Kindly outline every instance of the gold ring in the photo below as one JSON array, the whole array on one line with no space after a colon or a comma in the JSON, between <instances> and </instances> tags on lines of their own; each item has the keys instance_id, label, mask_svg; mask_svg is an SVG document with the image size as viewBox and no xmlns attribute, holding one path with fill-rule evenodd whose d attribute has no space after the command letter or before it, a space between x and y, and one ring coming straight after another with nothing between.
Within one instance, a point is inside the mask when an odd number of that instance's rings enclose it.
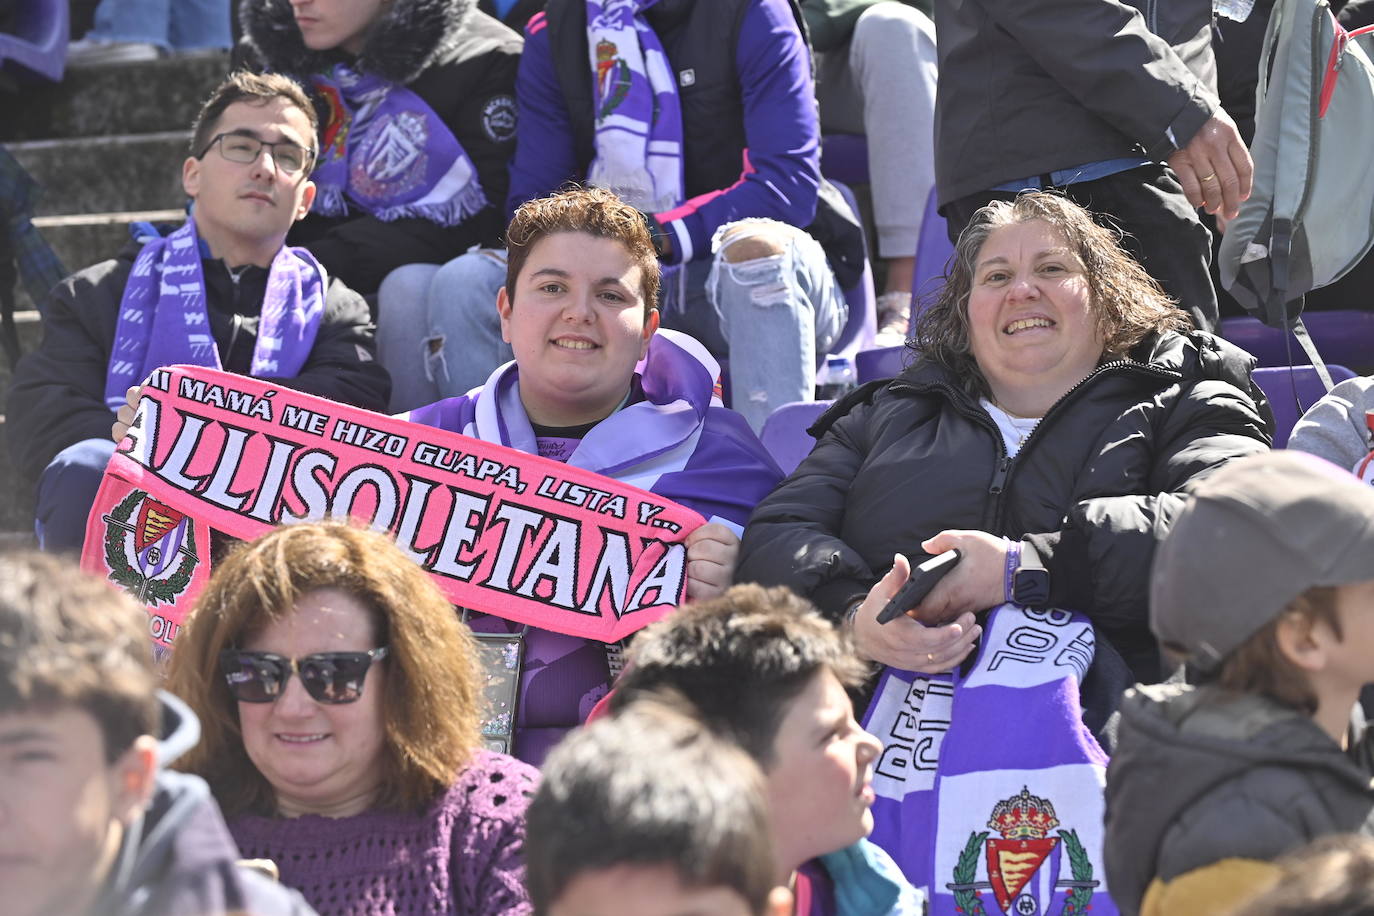
<instances>
[{"instance_id":1,"label":"gold ring","mask_svg":"<svg viewBox=\"0 0 1374 916\"><path fill-rule=\"evenodd\" d=\"M1206 181L1215 180L1216 176L1216 173L1212 173L1207 176L1200 178L1201 183Z\"/></svg>"}]
</instances>

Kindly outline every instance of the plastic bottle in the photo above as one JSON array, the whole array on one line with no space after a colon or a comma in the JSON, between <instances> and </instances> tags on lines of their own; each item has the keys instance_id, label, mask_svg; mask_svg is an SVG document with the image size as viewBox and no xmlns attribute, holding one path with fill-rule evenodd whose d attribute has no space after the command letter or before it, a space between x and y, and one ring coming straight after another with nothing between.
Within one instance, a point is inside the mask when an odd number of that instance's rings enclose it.
<instances>
[{"instance_id":1,"label":"plastic bottle","mask_svg":"<svg viewBox=\"0 0 1374 916\"><path fill-rule=\"evenodd\" d=\"M852 362L846 356L828 356L817 389L817 399L838 399L856 387L856 376Z\"/></svg>"},{"instance_id":2,"label":"plastic bottle","mask_svg":"<svg viewBox=\"0 0 1374 916\"><path fill-rule=\"evenodd\" d=\"M1216 15L1240 22L1244 22L1249 16L1253 9L1255 0L1213 0L1213 11Z\"/></svg>"}]
</instances>

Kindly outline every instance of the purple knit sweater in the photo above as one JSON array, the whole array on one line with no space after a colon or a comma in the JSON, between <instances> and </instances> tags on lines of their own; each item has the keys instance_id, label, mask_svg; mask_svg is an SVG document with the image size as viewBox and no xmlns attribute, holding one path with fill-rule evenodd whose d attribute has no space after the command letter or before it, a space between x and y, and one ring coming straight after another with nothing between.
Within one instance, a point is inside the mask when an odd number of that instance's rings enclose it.
<instances>
[{"instance_id":1,"label":"purple knit sweater","mask_svg":"<svg viewBox=\"0 0 1374 916\"><path fill-rule=\"evenodd\" d=\"M452 788L421 814L373 812L338 819L316 816L289 818L246 816L231 820L229 827L244 857L271 859L278 865L283 883L300 891L321 916L418 916L438 913L459 916L523 916L532 912L524 886L523 846L526 808L537 785L537 770L509 756L480 750Z\"/></svg>"}]
</instances>

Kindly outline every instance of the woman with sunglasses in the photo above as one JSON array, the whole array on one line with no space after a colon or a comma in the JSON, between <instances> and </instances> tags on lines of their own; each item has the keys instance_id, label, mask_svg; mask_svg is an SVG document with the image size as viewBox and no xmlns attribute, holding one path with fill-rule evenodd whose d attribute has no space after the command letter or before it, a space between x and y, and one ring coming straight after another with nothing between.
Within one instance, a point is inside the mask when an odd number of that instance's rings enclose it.
<instances>
[{"instance_id":1,"label":"woman with sunglasses","mask_svg":"<svg viewBox=\"0 0 1374 916\"><path fill-rule=\"evenodd\" d=\"M217 567L180 636L169 669L168 688L192 706L202 723L202 740L178 765L208 781L244 857L274 860L284 883L298 889L322 915L374 913L526 914L531 911L523 885L524 811L537 779L535 770L512 758L481 749L478 722L481 685L473 638L426 574L382 535L334 523L285 526L237 549Z\"/></svg>"}]
</instances>

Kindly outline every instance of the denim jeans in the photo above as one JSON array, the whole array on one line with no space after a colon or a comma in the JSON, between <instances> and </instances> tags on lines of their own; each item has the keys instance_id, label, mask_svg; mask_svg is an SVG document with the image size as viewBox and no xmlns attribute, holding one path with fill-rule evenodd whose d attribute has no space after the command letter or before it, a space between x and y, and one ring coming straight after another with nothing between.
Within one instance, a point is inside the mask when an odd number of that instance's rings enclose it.
<instances>
[{"instance_id":1,"label":"denim jeans","mask_svg":"<svg viewBox=\"0 0 1374 916\"><path fill-rule=\"evenodd\" d=\"M52 552L79 552L84 542L86 523L99 488L105 468L117 444L109 438L83 440L61 451L43 471L38 484L36 501L35 530L41 549Z\"/></svg>"},{"instance_id":2,"label":"denim jeans","mask_svg":"<svg viewBox=\"0 0 1374 916\"><path fill-rule=\"evenodd\" d=\"M774 220L748 219L721 227L712 243L713 257L667 273L662 296L662 325L696 336L716 357L729 357L733 405L757 432L773 409L785 403L813 399L816 369L842 331L848 309L819 244L803 232ZM379 291L378 358L393 376L392 410L397 413L437 399L461 395L484 382L493 369L514 357L509 345L502 341L495 295L505 281L505 252L476 249L442 266L408 265L389 274ZM737 242L762 237L773 239L778 254L732 263L725 260L726 251Z\"/></svg>"},{"instance_id":3,"label":"denim jeans","mask_svg":"<svg viewBox=\"0 0 1374 916\"><path fill-rule=\"evenodd\" d=\"M231 45L230 3L220 0L101 0L96 10L93 29L84 37L91 39L106 41L152 43L166 50L228 49Z\"/></svg>"},{"instance_id":4,"label":"denim jeans","mask_svg":"<svg viewBox=\"0 0 1374 916\"><path fill-rule=\"evenodd\" d=\"M484 383L494 369L514 358L510 345L502 340L496 297L506 278L505 250L480 249L468 252L444 265L412 264L393 270L384 280L378 292L377 356L392 376L391 412L398 413L444 398L459 396Z\"/></svg>"}]
</instances>

